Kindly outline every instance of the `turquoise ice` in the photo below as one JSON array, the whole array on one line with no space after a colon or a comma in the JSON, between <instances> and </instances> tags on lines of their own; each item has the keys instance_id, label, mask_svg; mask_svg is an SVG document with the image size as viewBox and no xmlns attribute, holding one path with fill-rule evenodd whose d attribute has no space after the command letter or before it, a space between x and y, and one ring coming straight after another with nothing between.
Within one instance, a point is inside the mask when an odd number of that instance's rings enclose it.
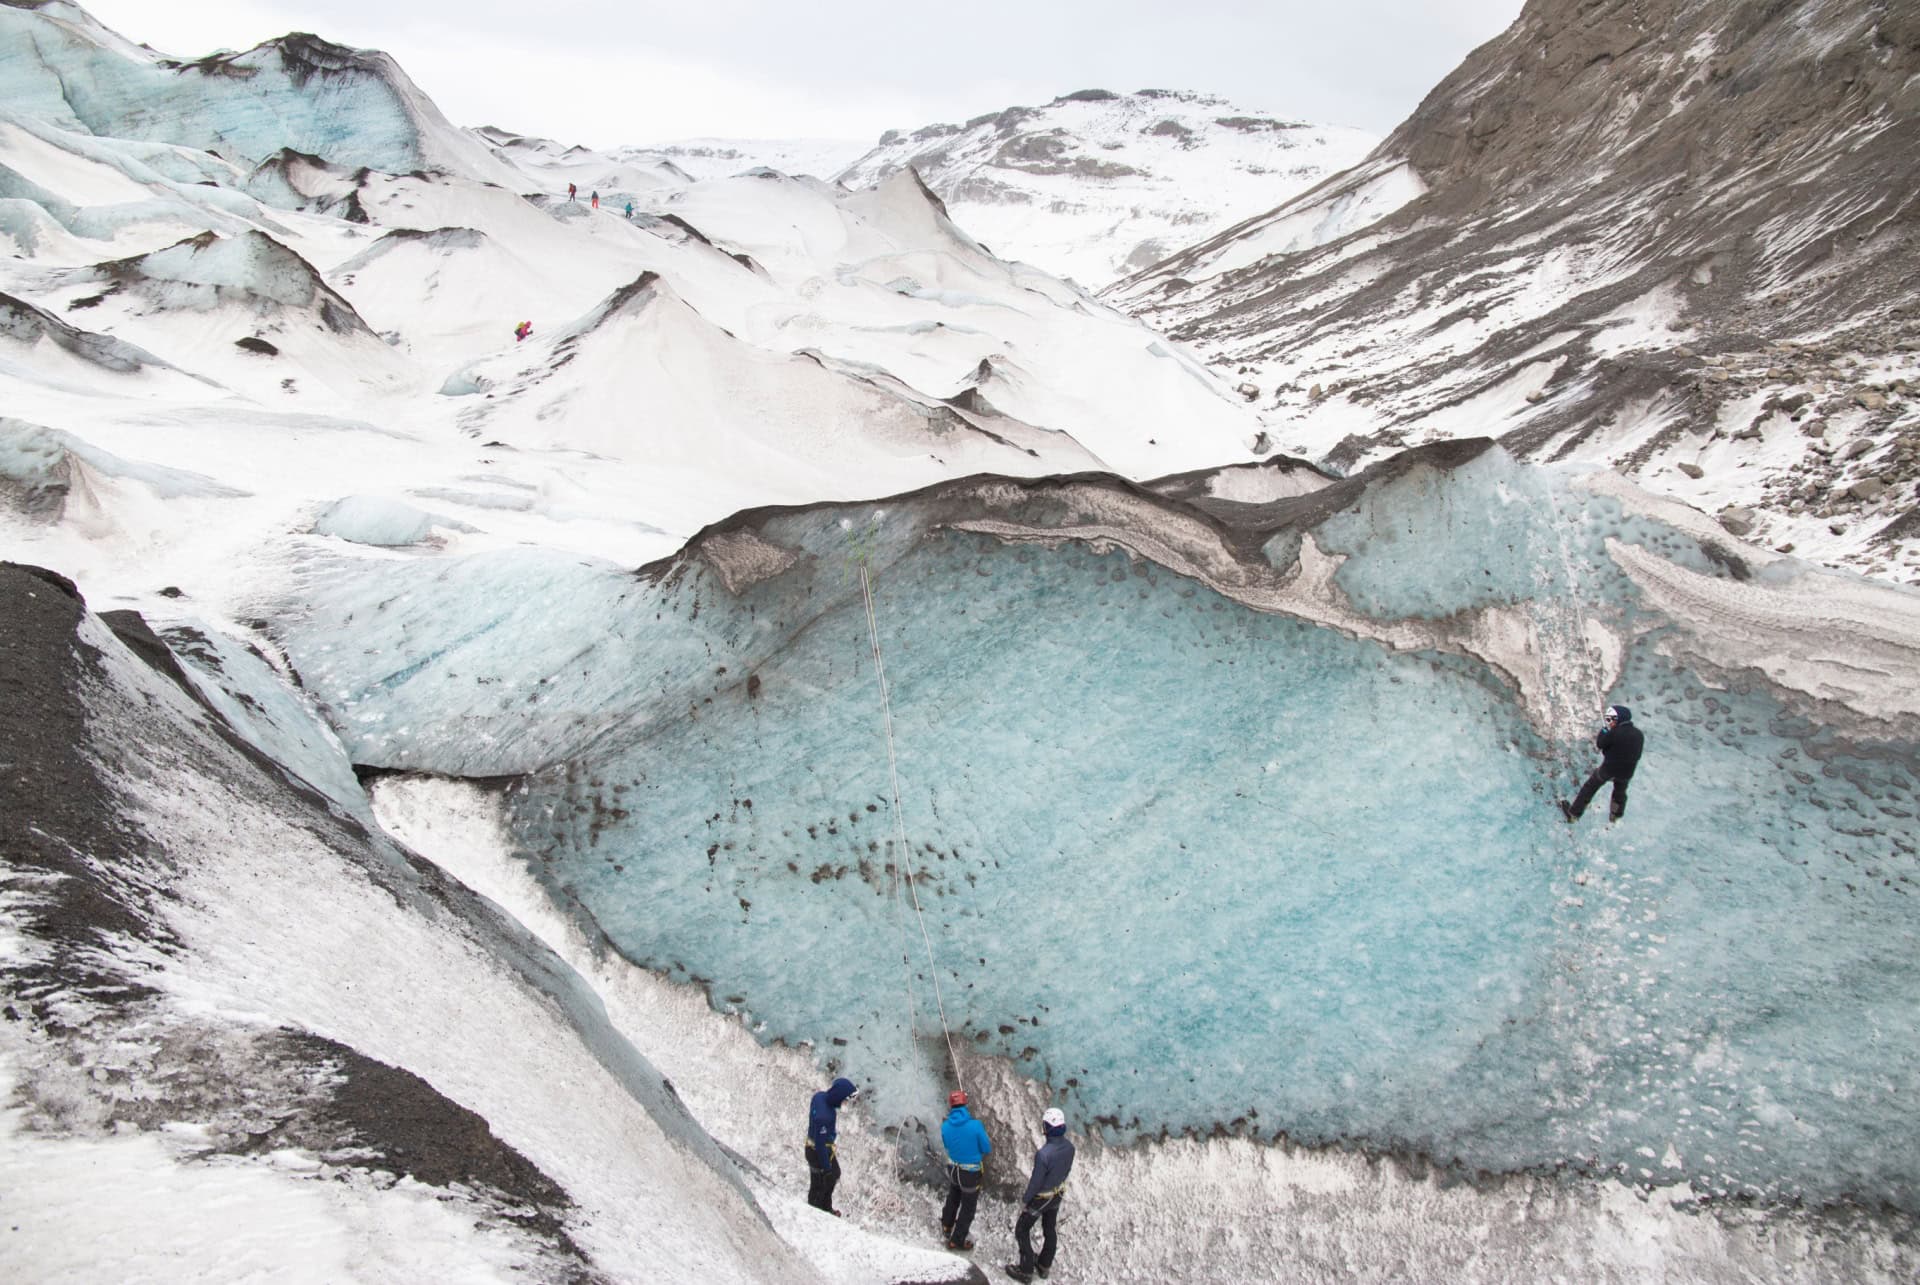
<instances>
[{"instance_id":1,"label":"turquoise ice","mask_svg":"<svg viewBox=\"0 0 1920 1285\"><path fill-rule=\"evenodd\" d=\"M320 576L293 657L360 757L402 767L523 773L506 795L515 837L549 888L637 962L707 986L717 1006L744 1012L765 1037L811 1042L824 1066L871 1083L882 1114L909 1115L942 1003L956 1039L1049 1084L1080 1124L1112 1140L1213 1129L1417 1153L1479 1171L1570 1167L1719 1195L1915 1204L1920 1134L1905 1106L1920 1087L1913 743L1843 741L1750 675L1698 675L1671 658L1666 622L1607 558L1608 536L1719 577L1748 574L1677 530L1491 456L1452 473L1419 470L1290 528L1349 556L1339 583L1368 612L1416 618L1515 602L1543 616L1542 639L1603 619L1629 639L1617 684L1590 697L1634 706L1650 745L1624 824L1566 827L1554 806L1596 757L1582 743L1545 740L1506 676L1471 654L1403 649L1241 603L1100 540L1017 543L958 529L938 499L758 517L742 526L792 564L729 590L726 559L684 560L645 578L576 561L534 568L533 555L397 568L379 584ZM858 571L868 566L891 699L903 812L893 816L880 697ZM910 870L931 945L931 969L901 875ZM1024 518L1044 529L1058 517L1030 498ZM509 732L516 705L532 714L523 740ZM1286 530L1264 544L1286 563Z\"/></svg>"}]
</instances>

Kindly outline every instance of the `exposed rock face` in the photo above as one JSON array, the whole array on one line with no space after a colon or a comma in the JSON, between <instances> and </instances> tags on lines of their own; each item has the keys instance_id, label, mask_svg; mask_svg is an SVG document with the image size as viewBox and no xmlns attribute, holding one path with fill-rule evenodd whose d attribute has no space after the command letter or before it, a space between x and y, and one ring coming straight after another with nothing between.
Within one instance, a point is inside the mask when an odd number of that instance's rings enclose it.
<instances>
[{"instance_id":1,"label":"exposed rock face","mask_svg":"<svg viewBox=\"0 0 1920 1285\"><path fill-rule=\"evenodd\" d=\"M1817 439L1769 447L1788 422L1836 420L1881 448L1909 436L1920 418L1904 390L1920 360L1915 168L1920 162L1920 46L1912 6L1876 0L1819 0L1795 5L1717 0L1532 0L1510 30L1475 53L1363 164L1282 208L1114 287L1114 298L1279 391L1269 422L1283 445L1322 451L1349 434L1366 444L1360 457L1438 436L1490 431L1523 455L1602 458L1699 501L1674 465L1751 464L1742 492L1715 497L1755 503L1768 524L1797 532L1794 506L1837 481ZM1815 555L1873 565L1889 551L1868 542L1912 506L1919 472L1907 467L1876 501L1849 500L1863 519L1847 542L1817 541ZM1356 230L1347 212L1391 175L1411 175L1398 208ZM1331 227L1332 237L1302 237L1300 225ZM1331 406L1315 410L1309 389L1319 384Z\"/></svg>"},{"instance_id":2,"label":"exposed rock face","mask_svg":"<svg viewBox=\"0 0 1920 1285\"><path fill-rule=\"evenodd\" d=\"M1095 288L1311 185L1360 157L1373 140L1363 133L1256 115L1218 98L1161 89L1126 95L1096 89L1073 92L1039 108L1012 107L958 124L935 124L910 132L889 131L872 150L839 175L850 186L866 186L910 166L948 203L956 220L1004 257L1026 260Z\"/></svg>"}]
</instances>

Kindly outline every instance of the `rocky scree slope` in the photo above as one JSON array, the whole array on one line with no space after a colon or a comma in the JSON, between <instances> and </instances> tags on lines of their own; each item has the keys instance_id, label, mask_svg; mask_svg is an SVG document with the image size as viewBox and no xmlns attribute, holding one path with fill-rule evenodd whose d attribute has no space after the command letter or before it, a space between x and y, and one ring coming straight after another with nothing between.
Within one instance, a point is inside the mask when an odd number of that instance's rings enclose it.
<instances>
[{"instance_id":1,"label":"rocky scree slope","mask_svg":"<svg viewBox=\"0 0 1920 1285\"><path fill-rule=\"evenodd\" d=\"M1523 456L1602 460L1694 504L1724 511L1728 528L1783 549L1912 581L1920 578L1920 431L1916 227L1920 203L1920 11L1880 0L1724 3L1719 0L1531 0L1511 29L1473 54L1362 164L1284 206L1116 285L1109 296L1233 369L1265 407L1276 442L1347 468L1408 443L1488 431ZM1385 215L1352 216L1386 186L1396 193Z\"/></svg>"}]
</instances>

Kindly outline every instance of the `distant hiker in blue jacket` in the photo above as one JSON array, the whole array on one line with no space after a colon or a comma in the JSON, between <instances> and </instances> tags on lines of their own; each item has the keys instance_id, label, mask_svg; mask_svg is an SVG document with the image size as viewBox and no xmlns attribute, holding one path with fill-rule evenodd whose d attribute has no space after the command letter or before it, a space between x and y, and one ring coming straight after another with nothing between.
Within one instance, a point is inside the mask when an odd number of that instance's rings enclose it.
<instances>
[{"instance_id":1,"label":"distant hiker in blue jacket","mask_svg":"<svg viewBox=\"0 0 1920 1285\"><path fill-rule=\"evenodd\" d=\"M948 1158L947 1170L950 1184L941 1218L948 1249L958 1251L970 1250L973 1244L969 1235L983 1178L984 1159L991 1151L991 1144L983 1124L972 1117L967 1107L968 1096L964 1090L954 1090L948 1097L950 1110L941 1127L941 1136Z\"/></svg>"},{"instance_id":2,"label":"distant hiker in blue jacket","mask_svg":"<svg viewBox=\"0 0 1920 1285\"><path fill-rule=\"evenodd\" d=\"M1074 1145L1066 1137L1066 1123L1063 1111L1050 1107L1042 1117L1046 1140L1036 1153L1032 1174L1023 1197L1021 1212L1015 1226L1015 1237L1021 1254L1020 1263L1007 1265L1004 1269L1009 1276L1022 1283L1030 1282L1036 1273L1043 1278L1047 1276L1054 1260L1057 1246L1056 1222L1075 1154ZM1033 1252L1030 1239L1032 1228L1037 1220L1042 1228L1043 1244L1037 1257Z\"/></svg>"},{"instance_id":3,"label":"distant hiker in blue jacket","mask_svg":"<svg viewBox=\"0 0 1920 1285\"><path fill-rule=\"evenodd\" d=\"M858 1094L857 1086L849 1079L843 1077L835 1080L828 1089L815 1093L811 1100L805 1152L809 1170L808 1205L837 1216L841 1213L832 1206L832 1193L842 1174L836 1152L838 1108Z\"/></svg>"},{"instance_id":4,"label":"distant hiker in blue jacket","mask_svg":"<svg viewBox=\"0 0 1920 1285\"><path fill-rule=\"evenodd\" d=\"M1594 740L1603 755L1603 762L1591 774L1571 802L1561 801L1560 806L1567 822L1572 823L1579 819L1603 783L1612 782L1609 809L1609 822L1619 821L1626 808L1628 785L1634 774L1644 746L1644 736L1632 722L1631 710L1621 705L1612 705L1604 711L1604 726Z\"/></svg>"}]
</instances>

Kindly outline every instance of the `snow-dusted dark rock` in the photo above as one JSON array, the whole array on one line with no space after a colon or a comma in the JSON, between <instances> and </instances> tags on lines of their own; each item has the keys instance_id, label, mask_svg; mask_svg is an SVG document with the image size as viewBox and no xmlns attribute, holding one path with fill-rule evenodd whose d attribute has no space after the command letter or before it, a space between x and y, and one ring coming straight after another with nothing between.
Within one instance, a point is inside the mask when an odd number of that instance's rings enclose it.
<instances>
[{"instance_id":1,"label":"snow-dusted dark rock","mask_svg":"<svg viewBox=\"0 0 1920 1285\"><path fill-rule=\"evenodd\" d=\"M957 221L1003 257L1026 261L1095 289L1314 185L1357 159L1378 140L1358 130L1315 125L1253 113L1222 99L1198 93L1154 90L1125 94L1096 90L1071 93L1040 107L1012 107L967 121L887 133L875 148L839 174L840 182L862 187L910 166L940 195Z\"/></svg>"},{"instance_id":2,"label":"snow-dusted dark rock","mask_svg":"<svg viewBox=\"0 0 1920 1285\"><path fill-rule=\"evenodd\" d=\"M1366 443L1360 459L1438 437L1487 432L1532 458L1605 460L1657 483L1663 462L1678 453L1714 468L1750 463L1733 498L1767 507L1804 454L1796 443L1714 445L1740 431L1767 397L1808 394L1819 416L1909 428L1920 422L1874 386L1916 374L1920 250L1908 210L1920 144L1920 38L1910 6L1868 0L1782 6L1754 0L1530 0L1513 27L1470 57L1362 164L1283 206L1115 286L1109 295L1233 368L1250 365L1282 394L1267 424L1286 448L1320 454L1345 437ZM1793 530L1813 555L1863 561L1899 512L1887 502L1845 542L1808 523ZM1323 382L1347 391L1318 405L1307 389Z\"/></svg>"}]
</instances>

